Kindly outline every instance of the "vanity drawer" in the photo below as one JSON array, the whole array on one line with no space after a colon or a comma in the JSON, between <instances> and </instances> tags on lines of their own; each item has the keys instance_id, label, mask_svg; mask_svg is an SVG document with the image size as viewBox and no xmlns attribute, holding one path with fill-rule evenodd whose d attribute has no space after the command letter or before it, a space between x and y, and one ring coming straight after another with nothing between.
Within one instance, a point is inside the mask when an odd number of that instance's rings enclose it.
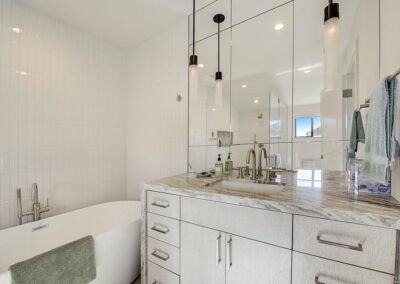
<instances>
[{"instance_id":1,"label":"vanity drawer","mask_svg":"<svg viewBox=\"0 0 400 284\"><path fill-rule=\"evenodd\" d=\"M153 238L167 243L179 247L180 245L180 225L178 220L173 219L166 217L149 213L147 213L147 235Z\"/></svg>"},{"instance_id":2,"label":"vanity drawer","mask_svg":"<svg viewBox=\"0 0 400 284\"><path fill-rule=\"evenodd\" d=\"M292 284L307 284L314 283L318 284L331 283L352 283L375 284L394 284L394 276L387 274L374 271L321 258L303 254L301 253L293 252L293 271Z\"/></svg>"},{"instance_id":3,"label":"vanity drawer","mask_svg":"<svg viewBox=\"0 0 400 284\"><path fill-rule=\"evenodd\" d=\"M147 256L150 261L160 266L177 274L179 274L180 264L180 252L178 248L160 241L156 240L152 238L148 237L147 240Z\"/></svg>"},{"instance_id":4,"label":"vanity drawer","mask_svg":"<svg viewBox=\"0 0 400 284\"><path fill-rule=\"evenodd\" d=\"M292 215L290 214L258 209L247 207L185 197L181 197L181 203L182 209L181 216L182 220L191 223L226 232L251 239L291 249L292 241Z\"/></svg>"},{"instance_id":5,"label":"vanity drawer","mask_svg":"<svg viewBox=\"0 0 400 284\"><path fill-rule=\"evenodd\" d=\"M180 219L180 197L176 195L167 194L151 191L147 191L147 211L150 212L161 215L176 219Z\"/></svg>"},{"instance_id":6,"label":"vanity drawer","mask_svg":"<svg viewBox=\"0 0 400 284\"><path fill-rule=\"evenodd\" d=\"M294 231L293 248L294 250L334 260L372 269L388 273L394 274L395 269L396 231L394 230L347 223L300 216L294 216Z\"/></svg>"},{"instance_id":7,"label":"vanity drawer","mask_svg":"<svg viewBox=\"0 0 400 284\"><path fill-rule=\"evenodd\" d=\"M147 270L148 276L148 284L179 284L179 276L155 264L151 262L148 262Z\"/></svg>"}]
</instances>

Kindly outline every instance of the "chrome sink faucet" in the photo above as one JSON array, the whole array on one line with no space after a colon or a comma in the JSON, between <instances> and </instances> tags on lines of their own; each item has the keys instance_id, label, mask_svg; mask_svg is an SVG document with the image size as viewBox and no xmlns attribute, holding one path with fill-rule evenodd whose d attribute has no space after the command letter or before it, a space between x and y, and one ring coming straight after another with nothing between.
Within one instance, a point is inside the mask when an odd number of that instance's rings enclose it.
<instances>
[{"instance_id":1,"label":"chrome sink faucet","mask_svg":"<svg viewBox=\"0 0 400 284\"><path fill-rule=\"evenodd\" d=\"M252 148L248 150L246 159L246 163L249 164L250 162L251 157L252 159L252 174L251 179L255 181L256 181L257 177L256 166L256 153L254 149Z\"/></svg>"},{"instance_id":2,"label":"chrome sink faucet","mask_svg":"<svg viewBox=\"0 0 400 284\"><path fill-rule=\"evenodd\" d=\"M266 160L266 165L268 169L268 161L267 157L268 157L266 148L263 146L259 148L258 163L258 177L263 177L262 159L262 155Z\"/></svg>"},{"instance_id":3,"label":"chrome sink faucet","mask_svg":"<svg viewBox=\"0 0 400 284\"><path fill-rule=\"evenodd\" d=\"M32 207L32 211L24 213L22 213L21 192L21 188L17 189L17 200L18 216L20 226L22 223L22 219L24 216L28 216L32 215L33 217L33 221L36 221L41 219L41 215L42 213L50 211L49 203L47 198L47 203L46 207L41 208L41 206L38 199L38 188L37 183L33 183L31 191Z\"/></svg>"}]
</instances>

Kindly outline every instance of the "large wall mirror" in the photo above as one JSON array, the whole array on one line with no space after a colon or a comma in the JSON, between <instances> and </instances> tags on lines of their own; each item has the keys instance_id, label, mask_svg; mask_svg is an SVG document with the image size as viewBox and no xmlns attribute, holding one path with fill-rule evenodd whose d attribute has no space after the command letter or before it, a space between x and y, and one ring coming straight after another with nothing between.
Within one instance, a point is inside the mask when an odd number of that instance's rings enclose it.
<instances>
[{"instance_id":1,"label":"large wall mirror","mask_svg":"<svg viewBox=\"0 0 400 284\"><path fill-rule=\"evenodd\" d=\"M213 168L219 153L224 161L231 152L235 167L246 166L245 157L248 150L262 145L267 149L269 166L297 170L345 170L352 113L364 103L379 82L379 0L349 0L335 1L340 3L340 14L336 64L337 68L333 89L326 89L326 60L324 56L324 8L329 1L302 0L286 1L266 1L250 11L246 2L237 0L218 0L197 11L196 26L198 31L196 37L196 51L200 65L197 84L189 87L189 172L197 172ZM213 15L222 13L227 17L221 28L221 51L220 66L223 73L222 104L216 104L214 75L217 69L218 57L217 26L213 21ZM218 135L228 132L232 134L229 144L221 143ZM192 43L192 35L189 36L190 48Z\"/></svg>"}]
</instances>

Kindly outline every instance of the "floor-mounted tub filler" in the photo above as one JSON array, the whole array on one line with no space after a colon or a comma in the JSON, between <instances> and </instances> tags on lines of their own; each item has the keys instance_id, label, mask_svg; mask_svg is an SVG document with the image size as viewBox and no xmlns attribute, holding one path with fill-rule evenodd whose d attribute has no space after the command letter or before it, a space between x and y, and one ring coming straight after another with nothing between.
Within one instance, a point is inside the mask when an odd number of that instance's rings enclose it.
<instances>
[{"instance_id":1,"label":"floor-mounted tub filler","mask_svg":"<svg viewBox=\"0 0 400 284\"><path fill-rule=\"evenodd\" d=\"M126 283L130 283L140 274L140 202L130 201L121 201L101 204L81 209L45 219L0 231L0 284L12 284L11 277L8 270L11 265L40 254L88 235L93 235L95 242L95 249L97 276L96 280L92 281L93 284Z\"/></svg>"}]
</instances>

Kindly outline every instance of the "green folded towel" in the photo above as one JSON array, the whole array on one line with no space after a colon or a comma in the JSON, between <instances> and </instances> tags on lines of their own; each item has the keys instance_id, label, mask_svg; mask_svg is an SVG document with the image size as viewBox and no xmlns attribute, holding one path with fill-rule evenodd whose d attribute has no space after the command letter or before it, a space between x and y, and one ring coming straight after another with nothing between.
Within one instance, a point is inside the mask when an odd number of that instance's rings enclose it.
<instances>
[{"instance_id":1,"label":"green folded towel","mask_svg":"<svg viewBox=\"0 0 400 284\"><path fill-rule=\"evenodd\" d=\"M96 278L96 271L94 245L94 240L92 236L88 236L81 239L59 247L30 259L20 262L11 266L10 270L13 284L86 284Z\"/></svg>"}]
</instances>

